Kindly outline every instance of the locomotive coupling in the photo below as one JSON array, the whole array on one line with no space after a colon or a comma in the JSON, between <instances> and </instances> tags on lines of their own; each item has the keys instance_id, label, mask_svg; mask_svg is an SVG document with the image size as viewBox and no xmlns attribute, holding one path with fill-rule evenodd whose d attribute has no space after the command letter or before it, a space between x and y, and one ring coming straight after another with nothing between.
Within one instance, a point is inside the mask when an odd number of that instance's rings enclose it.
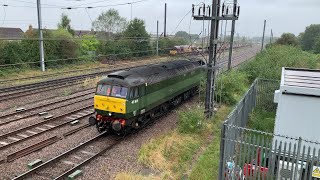
<instances>
[{"instance_id":1,"label":"locomotive coupling","mask_svg":"<svg viewBox=\"0 0 320 180\"><path fill-rule=\"evenodd\" d=\"M89 124L92 126L97 124L97 121L95 117L90 117L89 120Z\"/></svg>"}]
</instances>

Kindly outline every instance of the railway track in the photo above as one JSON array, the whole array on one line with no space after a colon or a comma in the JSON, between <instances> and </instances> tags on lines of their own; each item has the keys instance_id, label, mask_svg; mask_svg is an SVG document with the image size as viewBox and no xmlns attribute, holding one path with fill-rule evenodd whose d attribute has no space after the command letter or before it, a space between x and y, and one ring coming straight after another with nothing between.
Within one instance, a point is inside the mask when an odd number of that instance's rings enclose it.
<instances>
[{"instance_id":1,"label":"railway track","mask_svg":"<svg viewBox=\"0 0 320 180\"><path fill-rule=\"evenodd\" d=\"M50 90L60 89L61 88L75 85L83 83L79 81L81 81L87 79L94 78L98 76L100 76L119 70L124 70L135 66L138 63L126 63L125 65L129 64L129 66L122 68L93 73L76 76L65 78L63 78L52 80L29 84L10 87L2 88L0 88L0 101L4 101L20 97L22 97L38 93L43 92ZM153 62L149 60L146 64L136 66L144 66L148 65Z\"/></svg>"},{"instance_id":2,"label":"railway track","mask_svg":"<svg viewBox=\"0 0 320 180\"><path fill-rule=\"evenodd\" d=\"M107 145L101 149L102 148L91 149L87 147L92 144L98 141L102 137L106 136L106 133L102 133L87 141L67 151L62 154L55 157L36 167L12 179L16 180L25 179L29 177L32 178L37 176L41 176L42 173L46 177L52 179L63 179L89 162L112 148L121 142L125 138L118 138L113 140L110 145ZM93 146L96 147L98 146Z\"/></svg>"},{"instance_id":3,"label":"railway track","mask_svg":"<svg viewBox=\"0 0 320 180\"><path fill-rule=\"evenodd\" d=\"M5 88L0 88L0 101L4 101L17 98L35 94L38 93L44 92L49 90L53 90L62 88L77 85L83 83L79 81L90 78L93 78L99 76L119 70L124 70L132 67L134 66L130 66L128 67L115 69L101 72L97 72L83 75L76 76L65 78L63 78L52 80L36 83L24 85L16 86ZM139 66L145 66L151 64L149 61L147 64L141 65ZM221 63L227 64L227 60L226 60ZM233 57L235 58L240 57L238 56Z\"/></svg>"},{"instance_id":4,"label":"railway track","mask_svg":"<svg viewBox=\"0 0 320 180\"><path fill-rule=\"evenodd\" d=\"M30 108L24 109L21 111L14 111L0 116L0 127L4 125L34 116L39 115L39 113L47 112L69 106L73 104L82 102L93 99L94 88L90 89L85 91L85 93L79 95L74 97L70 97L53 101L46 104L38 105L34 106ZM48 106L56 105L58 104L62 104L62 105L54 107L48 108Z\"/></svg>"},{"instance_id":5,"label":"railway track","mask_svg":"<svg viewBox=\"0 0 320 180\"><path fill-rule=\"evenodd\" d=\"M37 179L37 177L47 178L52 179L58 180L63 179L67 179L69 175L79 170L84 166L96 158L102 155L106 152L110 150L118 144L120 144L122 141L131 136L149 128L154 124L158 122L157 120L164 116L173 110L169 110L168 112L158 116L153 120L143 126L139 129L124 137L115 137L115 139L111 139L111 143L109 145L105 145L105 139L99 144L103 144L103 148L97 144L93 145L92 144L97 142L100 139L108 135L107 132L102 133L93 138L88 140L73 148L55 157L50 159L47 161L20 175L12 179L15 180L19 180L24 179L31 178ZM56 137L52 137L47 143L52 143L49 141L56 141ZM98 149L91 149L96 148Z\"/></svg>"},{"instance_id":6,"label":"railway track","mask_svg":"<svg viewBox=\"0 0 320 180\"><path fill-rule=\"evenodd\" d=\"M67 113L62 114L58 116L36 123L16 130L0 135L0 150L25 141L28 139L38 136L44 133L46 133L55 129L60 128L76 120L81 120L79 119L85 118L92 115L94 113L92 104L84 107L72 111ZM59 124L58 121L62 121Z\"/></svg>"},{"instance_id":7,"label":"railway track","mask_svg":"<svg viewBox=\"0 0 320 180\"><path fill-rule=\"evenodd\" d=\"M112 141L111 144L97 150L87 150L88 146L93 143L95 143L106 134L99 134L99 135L67 151L60 155L55 157L36 167L12 179L25 179L31 177L38 177L38 176L56 179L65 179L72 173L79 169L97 157L103 154L124 140L124 138L119 138ZM80 119L93 114L93 112L89 113L89 110L84 110L94 107L92 106L86 106L86 107L67 113L40 123L36 124L23 128L17 130L0 136L0 150L2 149L21 142L27 139L31 138L59 127L61 127L75 120ZM22 157L37 150L54 143L61 139L58 137L54 136L40 143L35 144L20 151L7 156L7 161L9 162L20 157ZM76 114L81 117L75 117L67 121L60 124L53 125L46 123L51 123L59 118L67 116L80 112L82 110L88 112L87 116L82 113ZM67 133L71 134L80 130L89 126L85 125L73 130ZM245 55L235 56L235 59L240 59ZM32 132L36 131L35 134L33 133L26 135L27 130ZM48 172L48 170L57 169L54 173ZM221 65L227 64L227 61L222 61ZM31 107L28 111L34 110ZM4 145L3 142L8 143L7 145ZM12 139L14 138L21 139L21 140ZM3 139L12 141L3 141ZM46 129L44 132L41 128ZM14 137L10 138L7 137Z\"/></svg>"}]
</instances>

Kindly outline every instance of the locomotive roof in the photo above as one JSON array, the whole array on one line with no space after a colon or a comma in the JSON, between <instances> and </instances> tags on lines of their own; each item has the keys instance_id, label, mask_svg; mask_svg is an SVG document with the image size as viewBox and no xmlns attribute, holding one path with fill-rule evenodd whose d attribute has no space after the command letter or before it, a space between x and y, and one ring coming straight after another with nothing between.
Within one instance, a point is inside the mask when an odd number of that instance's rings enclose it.
<instances>
[{"instance_id":1,"label":"locomotive roof","mask_svg":"<svg viewBox=\"0 0 320 180\"><path fill-rule=\"evenodd\" d=\"M146 83L149 84L153 84L161 81L189 71L198 68L202 66L201 62L196 61L182 60L178 60L174 61L166 62L155 64L139 67L132 68L125 70L118 71L111 73L105 78L98 82L98 84L114 84L126 87L138 86Z\"/></svg>"}]
</instances>

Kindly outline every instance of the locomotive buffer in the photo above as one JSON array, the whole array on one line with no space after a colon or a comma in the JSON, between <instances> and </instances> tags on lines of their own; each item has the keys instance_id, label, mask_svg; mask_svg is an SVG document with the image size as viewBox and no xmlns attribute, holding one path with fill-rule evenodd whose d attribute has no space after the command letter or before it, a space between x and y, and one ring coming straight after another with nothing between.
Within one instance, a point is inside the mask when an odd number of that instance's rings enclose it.
<instances>
[{"instance_id":1,"label":"locomotive buffer","mask_svg":"<svg viewBox=\"0 0 320 180\"><path fill-rule=\"evenodd\" d=\"M216 63L217 57L217 51L219 22L221 20L233 20L232 30L234 35L234 23L236 19L237 21L239 16L240 8L237 4L237 0L234 0L233 6L227 6L226 7L224 3L221 10L220 0L212 0L212 6L206 6L203 2L203 6L200 6L198 10L198 15L194 14L195 9L195 5L192 5L192 15L195 20L199 20L203 21L206 20L210 20L211 22L210 44L209 49L209 61L207 64L208 68L207 73L206 100L205 98L205 113L207 117L211 117L213 114L214 100L215 78L215 71L219 69ZM230 16L229 11L232 8L232 13ZM231 64L230 59L228 64ZM220 10L221 12L222 16L220 16ZM202 8L202 14L200 13ZM230 48L232 48L232 44L231 46ZM212 8L212 13L211 11Z\"/></svg>"}]
</instances>

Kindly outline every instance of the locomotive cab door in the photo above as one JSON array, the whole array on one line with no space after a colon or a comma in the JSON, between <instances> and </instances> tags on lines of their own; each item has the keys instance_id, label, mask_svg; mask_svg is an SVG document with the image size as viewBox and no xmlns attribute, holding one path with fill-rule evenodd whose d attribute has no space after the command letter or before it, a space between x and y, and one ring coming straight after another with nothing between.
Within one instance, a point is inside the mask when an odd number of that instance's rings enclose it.
<instances>
[{"instance_id":1,"label":"locomotive cab door","mask_svg":"<svg viewBox=\"0 0 320 180\"><path fill-rule=\"evenodd\" d=\"M143 85L139 87L139 98L140 96L139 101L139 114L142 115L146 112L146 108L145 110L147 102L146 93L146 87L147 86Z\"/></svg>"}]
</instances>

